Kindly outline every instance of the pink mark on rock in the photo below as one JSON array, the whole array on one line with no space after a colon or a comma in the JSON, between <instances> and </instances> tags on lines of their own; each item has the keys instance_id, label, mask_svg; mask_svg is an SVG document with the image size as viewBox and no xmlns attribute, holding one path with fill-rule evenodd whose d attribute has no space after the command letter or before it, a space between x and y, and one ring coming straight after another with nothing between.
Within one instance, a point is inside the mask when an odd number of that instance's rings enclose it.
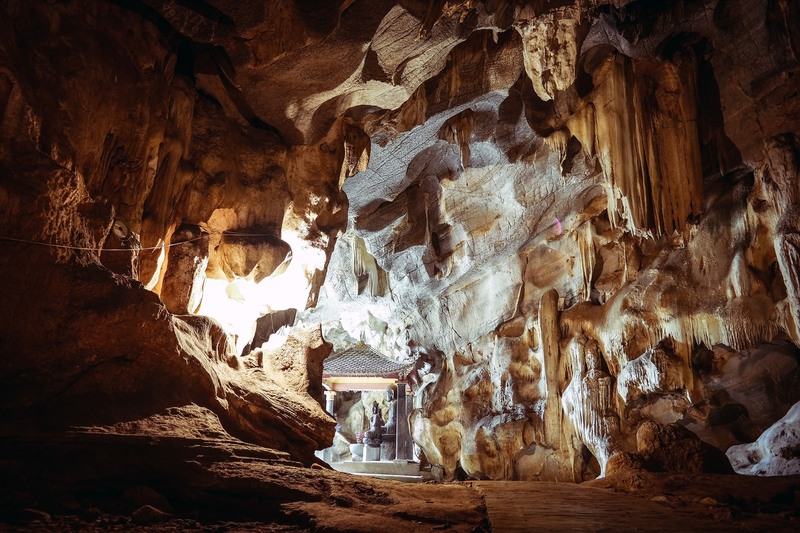
<instances>
[{"instance_id":1,"label":"pink mark on rock","mask_svg":"<svg viewBox=\"0 0 800 533\"><path fill-rule=\"evenodd\" d=\"M555 225L557 229L557 231L559 235L563 233L563 229L561 221L556 217L555 220Z\"/></svg>"}]
</instances>

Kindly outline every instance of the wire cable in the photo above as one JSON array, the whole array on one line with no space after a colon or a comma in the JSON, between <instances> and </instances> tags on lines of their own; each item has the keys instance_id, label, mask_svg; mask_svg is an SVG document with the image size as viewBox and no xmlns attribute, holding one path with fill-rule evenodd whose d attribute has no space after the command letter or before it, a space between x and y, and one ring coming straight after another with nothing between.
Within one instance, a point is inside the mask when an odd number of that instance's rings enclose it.
<instances>
[{"instance_id":1,"label":"wire cable","mask_svg":"<svg viewBox=\"0 0 800 533\"><path fill-rule=\"evenodd\" d=\"M101 252L119 252L142 251L153 251L162 249L163 246L158 246L135 248L99 248L87 247L41 242L4 236L0 236L0 240L10 241L50 247L73 250ZM179 242L169 244L165 247L169 248L197 241L209 236L205 234L198 237Z\"/></svg>"},{"instance_id":2,"label":"wire cable","mask_svg":"<svg viewBox=\"0 0 800 533\"><path fill-rule=\"evenodd\" d=\"M62 244L58 244L35 241L4 236L0 236L0 240L10 241L56 248L83 251L106 252L130 252L135 248L101 248L85 247ZM266 237L281 238L272 233L254 233L232 232L224 231L219 234L224 235L250 237ZM165 247L169 248L197 241L207 237L210 235L206 233L198 237L175 243L171 243ZM153 246L151 247L142 247L135 250L139 251L151 251L160 250L163 246Z\"/></svg>"},{"instance_id":3,"label":"wire cable","mask_svg":"<svg viewBox=\"0 0 800 533\"><path fill-rule=\"evenodd\" d=\"M256 237L267 237L280 238L279 236L273 233L248 233L229 231L223 231L218 234L225 236L233 236Z\"/></svg>"}]
</instances>

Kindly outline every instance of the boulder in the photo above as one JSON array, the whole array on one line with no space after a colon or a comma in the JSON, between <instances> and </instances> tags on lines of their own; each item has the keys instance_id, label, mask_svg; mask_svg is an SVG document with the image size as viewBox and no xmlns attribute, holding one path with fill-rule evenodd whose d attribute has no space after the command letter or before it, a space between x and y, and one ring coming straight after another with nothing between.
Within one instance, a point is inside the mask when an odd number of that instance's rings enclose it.
<instances>
[{"instance_id":1,"label":"boulder","mask_svg":"<svg viewBox=\"0 0 800 533\"><path fill-rule=\"evenodd\" d=\"M754 442L731 446L726 453L736 473L747 475L776 476L800 474L800 402L798 402L779 420L769 428Z\"/></svg>"}]
</instances>

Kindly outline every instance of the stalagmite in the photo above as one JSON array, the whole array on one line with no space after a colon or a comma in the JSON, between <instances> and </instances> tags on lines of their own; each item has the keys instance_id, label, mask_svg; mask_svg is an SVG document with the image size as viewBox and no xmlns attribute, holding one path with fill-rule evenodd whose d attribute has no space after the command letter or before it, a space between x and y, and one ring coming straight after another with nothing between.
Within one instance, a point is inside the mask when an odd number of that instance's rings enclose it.
<instances>
[{"instance_id":1,"label":"stalagmite","mask_svg":"<svg viewBox=\"0 0 800 533\"><path fill-rule=\"evenodd\" d=\"M727 455L736 471L743 474L772 476L793 475L800 473L800 460L796 452L800 446L800 403L797 403L779 420L759 437L757 441L752 443L733 446L727 450Z\"/></svg>"},{"instance_id":2,"label":"stalagmite","mask_svg":"<svg viewBox=\"0 0 800 533\"><path fill-rule=\"evenodd\" d=\"M578 436L599 462L602 476L609 458L614 452L620 449L620 429L618 417L612 408L613 390L612 378L601 367L602 356L599 352L598 344L594 340L578 337L569 344L571 378L562 396L562 404L565 416L572 424Z\"/></svg>"},{"instance_id":3,"label":"stalagmite","mask_svg":"<svg viewBox=\"0 0 800 533\"><path fill-rule=\"evenodd\" d=\"M559 348L560 334L558 304L558 294L556 290L551 290L542 295L539 306L539 329L541 333L541 343L544 356L544 372L547 390L544 421L546 443L553 448L557 448L561 435L561 410L555 392L559 385L559 378L561 365Z\"/></svg>"}]
</instances>

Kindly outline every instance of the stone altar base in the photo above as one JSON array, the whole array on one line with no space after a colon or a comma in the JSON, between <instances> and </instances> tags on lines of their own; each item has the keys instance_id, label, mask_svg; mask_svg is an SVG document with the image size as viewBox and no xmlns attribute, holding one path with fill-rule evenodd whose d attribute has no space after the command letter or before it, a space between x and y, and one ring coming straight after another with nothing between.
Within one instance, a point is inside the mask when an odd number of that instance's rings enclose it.
<instances>
[{"instance_id":1,"label":"stone altar base","mask_svg":"<svg viewBox=\"0 0 800 533\"><path fill-rule=\"evenodd\" d=\"M380 461L393 461L396 457L396 444L393 440L388 442L382 442L380 448Z\"/></svg>"},{"instance_id":2,"label":"stone altar base","mask_svg":"<svg viewBox=\"0 0 800 533\"><path fill-rule=\"evenodd\" d=\"M369 446L364 446L364 452L363 461L381 461L381 448Z\"/></svg>"},{"instance_id":3,"label":"stone altar base","mask_svg":"<svg viewBox=\"0 0 800 533\"><path fill-rule=\"evenodd\" d=\"M431 481L435 479L431 471L427 470L420 470L420 464L407 461L399 461L395 460L390 462L379 461L359 462L353 462L349 461L338 463L332 463L331 467L338 471L358 475L369 476L405 482L412 482Z\"/></svg>"}]
</instances>

